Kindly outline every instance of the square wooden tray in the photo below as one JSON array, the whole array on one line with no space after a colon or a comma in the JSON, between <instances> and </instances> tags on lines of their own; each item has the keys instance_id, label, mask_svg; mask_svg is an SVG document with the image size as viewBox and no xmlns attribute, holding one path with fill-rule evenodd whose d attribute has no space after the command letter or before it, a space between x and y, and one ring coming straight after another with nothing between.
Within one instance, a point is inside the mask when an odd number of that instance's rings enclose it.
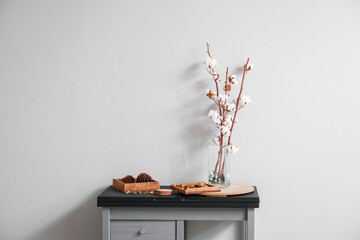
<instances>
[{"instance_id":1,"label":"square wooden tray","mask_svg":"<svg viewBox=\"0 0 360 240\"><path fill-rule=\"evenodd\" d=\"M191 183L183 183L173 184L172 183L171 188L181 193L186 195L191 194L196 194L208 192L220 192L221 190L222 189L213 185L202 182L193 182ZM206 187L201 187L191 188L191 186L200 184L201 183L202 183L206 185Z\"/></svg>"},{"instance_id":2,"label":"square wooden tray","mask_svg":"<svg viewBox=\"0 0 360 240\"><path fill-rule=\"evenodd\" d=\"M122 178L117 178L119 179L113 179L113 187L116 189L125 193L129 191L131 192L148 191L155 191L158 189L160 189L160 183L157 181L153 182L149 182L131 183L124 183L122 180Z\"/></svg>"}]
</instances>

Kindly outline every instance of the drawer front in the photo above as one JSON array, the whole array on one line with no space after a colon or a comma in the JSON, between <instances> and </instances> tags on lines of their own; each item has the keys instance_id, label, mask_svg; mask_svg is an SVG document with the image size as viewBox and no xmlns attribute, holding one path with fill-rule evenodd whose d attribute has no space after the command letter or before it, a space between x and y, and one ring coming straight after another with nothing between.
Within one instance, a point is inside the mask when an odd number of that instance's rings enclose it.
<instances>
[{"instance_id":1,"label":"drawer front","mask_svg":"<svg viewBox=\"0 0 360 240\"><path fill-rule=\"evenodd\" d=\"M175 221L111 221L110 227L111 235L111 240L171 240L175 240Z\"/></svg>"}]
</instances>

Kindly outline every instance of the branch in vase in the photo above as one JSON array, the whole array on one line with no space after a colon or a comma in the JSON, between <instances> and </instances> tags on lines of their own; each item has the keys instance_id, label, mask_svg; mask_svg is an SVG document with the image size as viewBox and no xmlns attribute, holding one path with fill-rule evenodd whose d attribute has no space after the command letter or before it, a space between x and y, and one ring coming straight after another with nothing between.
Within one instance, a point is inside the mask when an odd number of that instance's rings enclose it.
<instances>
[{"instance_id":1,"label":"branch in vase","mask_svg":"<svg viewBox=\"0 0 360 240\"><path fill-rule=\"evenodd\" d=\"M243 89L244 82L245 78L245 76L248 70L251 70L252 67L249 68L248 65L250 60L248 57L246 64L244 65L244 69L242 79L240 91L237 100L236 105L236 109L234 115L234 119L236 119L237 112L242 108L238 108L241 96ZM232 144L231 143L231 140L233 128L235 123L235 121L234 120L230 129L230 135L228 139L228 145Z\"/></svg>"},{"instance_id":2,"label":"branch in vase","mask_svg":"<svg viewBox=\"0 0 360 240\"><path fill-rule=\"evenodd\" d=\"M220 79L220 75L215 70L217 63L216 59L213 58L210 52L210 44L207 42L207 58L205 61L206 69L211 76L213 77L216 89L216 93L212 90L208 90L207 95L210 99L212 99L219 109L219 113L213 110L208 113L210 118L220 131L219 136L214 136L214 143L219 146L218 157L214 171L218 174L218 179L224 172L225 162L226 160L223 153L225 147L227 147L227 153L234 153L238 151L239 147L236 145L231 144L231 139L235 123L237 122L237 112L252 100L247 96L242 96L243 87L246 73L253 68L253 64L249 64L249 57L247 60L245 65L238 97L234 100L233 104L229 99L231 90L234 89L232 85L236 85L239 83L235 75L229 75L229 67L226 68L226 74L223 87L219 85ZM220 94L220 90L224 90L224 94ZM232 111L235 114L232 116Z\"/></svg>"},{"instance_id":3,"label":"branch in vase","mask_svg":"<svg viewBox=\"0 0 360 240\"><path fill-rule=\"evenodd\" d=\"M208 43L206 43L207 47L207 52L209 57L212 58L212 57L209 50L210 44Z\"/></svg>"}]
</instances>

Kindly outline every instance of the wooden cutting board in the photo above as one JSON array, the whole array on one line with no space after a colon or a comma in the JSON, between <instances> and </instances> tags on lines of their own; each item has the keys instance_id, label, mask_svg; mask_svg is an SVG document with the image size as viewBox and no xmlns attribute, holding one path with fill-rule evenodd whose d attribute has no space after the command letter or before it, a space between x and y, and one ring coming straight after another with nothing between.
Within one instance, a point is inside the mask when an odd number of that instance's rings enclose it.
<instances>
[{"instance_id":1,"label":"wooden cutting board","mask_svg":"<svg viewBox=\"0 0 360 240\"><path fill-rule=\"evenodd\" d=\"M225 197L231 195L238 195L250 193L254 191L254 187L252 186L241 184L232 183L228 188L221 189L221 191L219 192L214 192L200 193L197 195L204 195L210 197Z\"/></svg>"}]
</instances>

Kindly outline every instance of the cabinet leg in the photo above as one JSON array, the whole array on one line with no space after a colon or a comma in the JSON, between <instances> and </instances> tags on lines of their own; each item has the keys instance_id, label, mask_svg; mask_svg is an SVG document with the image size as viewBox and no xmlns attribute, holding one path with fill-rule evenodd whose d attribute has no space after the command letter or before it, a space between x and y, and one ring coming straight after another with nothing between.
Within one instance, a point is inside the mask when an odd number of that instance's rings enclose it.
<instances>
[{"instance_id":1,"label":"cabinet leg","mask_svg":"<svg viewBox=\"0 0 360 240\"><path fill-rule=\"evenodd\" d=\"M185 232L184 221L176 221L176 240L184 240L185 238Z\"/></svg>"},{"instance_id":2,"label":"cabinet leg","mask_svg":"<svg viewBox=\"0 0 360 240\"><path fill-rule=\"evenodd\" d=\"M247 220L248 221L244 222L245 226L245 239L248 240L255 240L255 212L254 214L255 209L253 208L247 208Z\"/></svg>"},{"instance_id":3,"label":"cabinet leg","mask_svg":"<svg viewBox=\"0 0 360 240\"><path fill-rule=\"evenodd\" d=\"M110 208L102 208L102 240L110 240Z\"/></svg>"},{"instance_id":4,"label":"cabinet leg","mask_svg":"<svg viewBox=\"0 0 360 240\"><path fill-rule=\"evenodd\" d=\"M238 239L243 240L247 240L247 231L246 226L247 228L247 222L245 221L241 221L239 222L240 228L240 236L239 236L240 238Z\"/></svg>"}]
</instances>

